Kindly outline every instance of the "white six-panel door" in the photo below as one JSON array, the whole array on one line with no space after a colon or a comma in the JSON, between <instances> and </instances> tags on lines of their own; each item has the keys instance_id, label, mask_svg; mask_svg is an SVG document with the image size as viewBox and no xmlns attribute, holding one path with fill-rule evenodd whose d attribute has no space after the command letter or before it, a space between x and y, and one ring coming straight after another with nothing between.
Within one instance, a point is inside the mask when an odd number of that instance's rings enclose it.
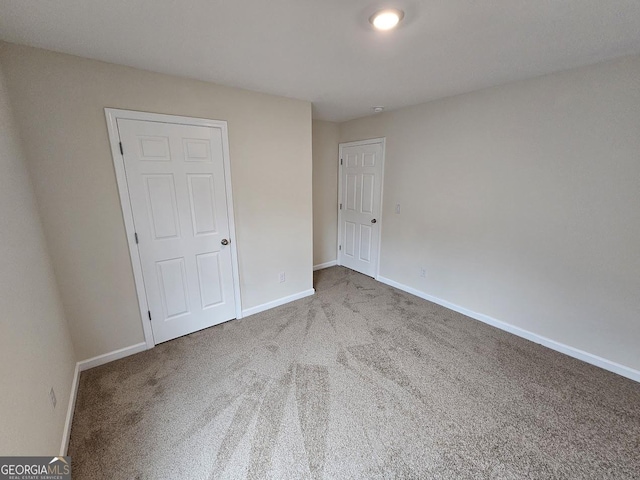
<instances>
[{"instance_id":1,"label":"white six-panel door","mask_svg":"<svg viewBox=\"0 0 640 480\"><path fill-rule=\"evenodd\" d=\"M341 145L339 216L339 247L338 254L339 264L369 276L375 277L378 263L382 182L383 164L383 140L376 140L370 142L357 142Z\"/></svg>"},{"instance_id":2,"label":"white six-panel door","mask_svg":"<svg viewBox=\"0 0 640 480\"><path fill-rule=\"evenodd\" d=\"M117 126L123 154L127 185L137 240L145 292L150 313L154 342L159 343L235 318L236 310L230 241L230 235L223 155L223 130L219 128L117 118Z\"/></svg>"}]
</instances>

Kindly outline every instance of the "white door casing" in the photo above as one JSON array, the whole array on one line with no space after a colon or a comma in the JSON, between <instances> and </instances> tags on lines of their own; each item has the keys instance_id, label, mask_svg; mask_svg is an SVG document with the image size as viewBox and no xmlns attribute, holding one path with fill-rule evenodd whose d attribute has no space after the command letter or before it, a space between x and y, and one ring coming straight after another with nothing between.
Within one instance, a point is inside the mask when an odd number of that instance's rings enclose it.
<instances>
[{"instance_id":1,"label":"white door casing","mask_svg":"<svg viewBox=\"0 0 640 480\"><path fill-rule=\"evenodd\" d=\"M379 265L382 200L382 191L384 164L384 139L374 139L340 144L340 163L338 213L339 224L338 229L338 264L372 277L377 278Z\"/></svg>"},{"instance_id":2,"label":"white door casing","mask_svg":"<svg viewBox=\"0 0 640 480\"><path fill-rule=\"evenodd\" d=\"M237 277L237 257L230 186L226 122L130 112L106 109L111 135L115 133L118 146L114 158L134 269L145 335L148 347L240 316L239 285Z\"/></svg>"}]
</instances>

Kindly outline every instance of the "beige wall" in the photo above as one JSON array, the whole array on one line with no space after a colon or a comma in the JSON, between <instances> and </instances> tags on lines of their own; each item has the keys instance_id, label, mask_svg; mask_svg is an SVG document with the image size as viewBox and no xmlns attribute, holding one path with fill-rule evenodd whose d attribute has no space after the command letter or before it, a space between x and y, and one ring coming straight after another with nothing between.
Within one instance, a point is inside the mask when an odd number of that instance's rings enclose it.
<instances>
[{"instance_id":1,"label":"beige wall","mask_svg":"<svg viewBox=\"0 0 640 480\"><path fill-rule=\"evenodd\" d=\"M0 364L0 380L2 392L0 396L0 455L55 455L59 453L75 365L75 358L67 325L52 269L36 207L36 203L11 114L3 77L0 71L0 350L2 357ZM53 386L57 397L57 408L53 408L49 401L49 392Z\"/></svg>"},{"instance_id":2,"label":"beige wall","mask_svg":"<svg viewBox=\"0 0 640 480\"><path fill-rule=\"evenodd\" d=\"M336 260L337 224L337 193L339 124L331 122L314 120L312 128L313 136L313 253L314 265L318 265Z\"/></svg>"},{"instance_id":3,"label":"beige wall","mask_svg":"<svg viewBox=\"0 0 640 480\"><path fill-rule=\"evenodd\" d=\"M312 206L311 107L310 103L138 70L22 46L3 44L0 54L32 178L57 279L78 357L82 360L144 341L143 336L103 109L107 107L226 120L228 124L243 308L249 308L312 288ZM286 283L278 283L278 273L286 272Z\"/></svg>"},{"instance_id":4,"label":"beige wall","mask_svg":"<svg viewBox=\"0 0 640 480\"><path fill-rule=\"evenodd\" d=\"M551 75L347 122L341 125L341 142L387 136L383 213L381 275L431 295L635 369L640 367L640 56L633 57ZM418 277L421 266L427 269L427 278ZM400 215L393 213L397 202L403 207Z\"/></svg>"}]
</instances>

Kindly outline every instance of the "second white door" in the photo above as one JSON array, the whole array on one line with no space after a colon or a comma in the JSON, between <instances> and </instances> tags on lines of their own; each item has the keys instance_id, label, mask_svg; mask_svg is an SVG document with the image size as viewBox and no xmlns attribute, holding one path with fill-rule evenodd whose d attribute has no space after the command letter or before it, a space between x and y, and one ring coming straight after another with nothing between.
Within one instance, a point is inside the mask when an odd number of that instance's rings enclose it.
<instances>
[{"instance_id":1,"label":"second white door","mask_svg":"<svg viewBox=\"0 0 640 480\"><path fill-rule=\"evenodd\" d=\"M156 344L235 318L235 303L233 273L230 243L227 203L225 180L223 139L224 131L220 128L125 119L118 118L117 124L124 160L128 190L130 199L153 335Z\"/></svg>"},{"instance_id":2,"label":"second white door","mask_svg":"<svg viewBox=\"0 0 640 480\"><path fill-rule=\"evenodd\" d=\"M369 276L375 277L378 264L378 252L380 232L380 222L383 164L383 140L373 140L362 142L355 142L340 145L340 181L339 204L339 245L338 256L339 264Z\"/></svg>"}]
</instances>

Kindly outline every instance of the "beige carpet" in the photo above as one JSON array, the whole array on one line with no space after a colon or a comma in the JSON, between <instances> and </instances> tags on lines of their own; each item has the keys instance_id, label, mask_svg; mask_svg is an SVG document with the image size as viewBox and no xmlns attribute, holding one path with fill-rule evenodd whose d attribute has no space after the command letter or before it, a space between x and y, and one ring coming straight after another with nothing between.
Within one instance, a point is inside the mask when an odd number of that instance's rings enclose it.
<instances>
[{"instance_id":1,"label":"beige carpet","mask_svg":"<svg viewBox=\"0 0 640 480\"><path fill-rule=\"evenodd\" d=\"M149 351L82 373L70 444L75 479L329 478L334 479L418 478L545 478L640 479L640 384L583 363L389 287L339 266L315 273L316 295L263 313L202 331L161 345Z\"/></svg>"}]
</instances>

